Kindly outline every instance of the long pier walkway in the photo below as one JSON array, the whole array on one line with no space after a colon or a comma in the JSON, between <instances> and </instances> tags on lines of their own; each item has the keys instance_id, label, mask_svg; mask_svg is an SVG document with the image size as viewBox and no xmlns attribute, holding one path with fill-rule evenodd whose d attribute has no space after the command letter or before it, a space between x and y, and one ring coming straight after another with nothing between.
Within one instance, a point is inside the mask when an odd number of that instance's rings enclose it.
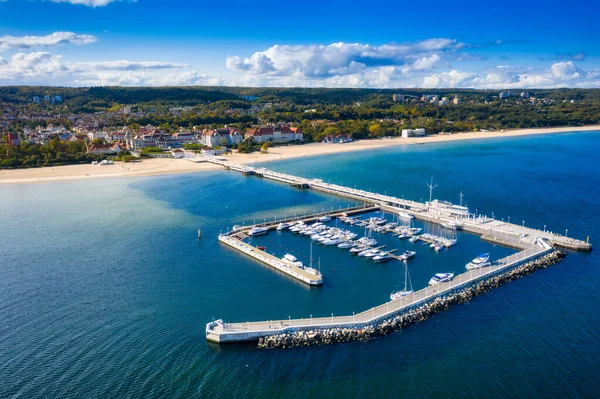
<instances>
[{"instance_id":1,"label":"long pier walkway","mask_svg":"<svg viewBox=\"0 0 600 399\"><path fill-rule=\"evenodd\" d=\"M263 337L297 331L309 330L321 328L359 328L370 325L395 315L399 315L434 299L448 294L488 278L502 273L554 251L552 247L542 239L538 239L531 248L493 262L490 266L470 270L458 275L451 281L423 289L398 300L387 302L378 306L353 315L281 320L238 323L228 323L218 320L206 324L206 340L219 343L249 341L255 341Z\"/></svg>"},{"instance_id":2,"label":"long pier walkway","mask_svg":"<svg viewBox=\"0 0 600 399\"><path fill-rule=\"evenodd\" d=\"M327 183L320 179L309 179L281 173L262 168L255 168L250 166L237 164L216 158L207 158L207 161L247 175L255 175L302 188L309 188L379 206L383 210L391 212L410 211L417 219L439 224L457 222L455 218L446 216L431 208L427 204L352 188L335 184ZM552 245L570 250L589 251L593 248L591 243L550 232L529 228L524 226L488 218L471 215L467 217L458 219L463 230L480 235L484 240L520 249L530 248L538 237L546 237Z\"/></svg>"}]
</instances>

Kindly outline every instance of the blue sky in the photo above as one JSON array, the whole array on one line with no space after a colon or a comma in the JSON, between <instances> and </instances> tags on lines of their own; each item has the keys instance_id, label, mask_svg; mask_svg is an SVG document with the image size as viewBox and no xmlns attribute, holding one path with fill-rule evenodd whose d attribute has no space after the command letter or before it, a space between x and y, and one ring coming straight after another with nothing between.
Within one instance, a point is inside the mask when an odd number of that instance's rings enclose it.
<instances>
[{"instance_id":1,"label":"blue sky","mask_svg":"<svg viewBox=\"0 0 600 399\"><path fill-rule=\"evenodd\" d=\"M361 87L470 87L500 89L536 87L598 87L600 83L600 25L594 20L600 13L600 5L591 1L507 1L499 2L430 0L426 2L356 1L314 1L292 2L261 0L181 1L136 0L0 0L0 84L40 84L77 86L100 85L215 85Z\"/></svg>"}]
</instances>

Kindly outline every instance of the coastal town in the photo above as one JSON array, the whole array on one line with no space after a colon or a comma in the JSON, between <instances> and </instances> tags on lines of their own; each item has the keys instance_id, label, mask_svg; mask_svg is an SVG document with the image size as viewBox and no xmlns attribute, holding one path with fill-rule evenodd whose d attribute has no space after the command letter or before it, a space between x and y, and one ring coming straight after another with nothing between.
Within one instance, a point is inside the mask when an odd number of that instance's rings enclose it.
<instances>
[{"instance_id":1,"label":"coastal town","mask_svg":"<svg viewBox=\"0 0 600 399\"><path fill-rule=\"evenodd\" d=\"M550 111L567 116L579 109L583 112L596 103L595 92L559 92L461 91L430 94L417 91L400 93L391 91L292 91L295 98L283 97L278 91L262 96L192 89L190 95L203 100L173 101L160 98L170 93L169 89L155 89L157 98L150 103L139 95L129 95L127 89L108 92L114 100L92 100L97 94L90 90L57 88L35 91L20 89L7 91L6 95L0 98L0 144L5 150L0 152L0 168L8 169L97 162L106 157L130 162L142 158L177 158L221 155L231 153L267 152L269 147L311 143L342 144L358 140L392 138L410 139L464 132L504 132L504 128L535 127L524 123L526 114L539 115L540 123L547 124ZM492 108L501 117L489 118L482 112ZM551 122L558 126L572 123L562 117ZM515 117L519 112L524 114L516 124ZM306 100L305 95L311 93L316 97ZM596 119L588 119L589 124L598 123Z\"/></svg>"}]
</instances>

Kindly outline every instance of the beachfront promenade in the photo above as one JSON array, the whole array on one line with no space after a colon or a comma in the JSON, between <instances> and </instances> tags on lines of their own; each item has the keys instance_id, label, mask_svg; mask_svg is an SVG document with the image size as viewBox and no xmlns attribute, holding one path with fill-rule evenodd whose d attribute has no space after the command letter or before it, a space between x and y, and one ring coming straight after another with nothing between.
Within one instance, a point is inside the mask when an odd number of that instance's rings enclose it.
<instances>
[{"instance_id":1,"label":"beachfront promenade","mask_svg":"<svg viewBox=\"0 0 600 399\"><path fill-rule=\"evenodd\" d=\"M221 343L251 341L255 341L268 336L299 331L305 331L317 329L344 328L359 328L368 326L396 315L400 315L435 299L452 293L497 275L505 273L523 264L541 257L555 250L544 240L540 239L535 241L534 245L530 248L496 261L489 266L467 271L457 276L451 281L417 291L403 298L389 302L353 315L324 317L315 318L311 317L298 319L276 320L253 322L227 323L220 320L211 322L206 325L206 339L212 342Z\"/></svg>"},{"instance_id":2,"label":"beachfront promenade","mask_svg":"<svg viewBox=\"0 0 600 399\"><path fill-rule=\"evenodd\" d=\"M320 179L309 179L272 171L265 168L255 168L250 166L237 164L218 158L207 158L207 161L247 175L253 175L285 183L295 187L308 188L379 206L382 210L390 212L410 211L417 219L437 224L457 222L455 218L445 216L429 208L426 204L418 202L325 182ZM524 223L520 225L482 216L472 215L459 220L463 230L480 235L484 240L520 249L530 248L534 243L537 237L546 237L552 245L567 249L582 251L589 251L593 248L590 243L554 233L526 227Z\"/></svg>"}]
</instances>

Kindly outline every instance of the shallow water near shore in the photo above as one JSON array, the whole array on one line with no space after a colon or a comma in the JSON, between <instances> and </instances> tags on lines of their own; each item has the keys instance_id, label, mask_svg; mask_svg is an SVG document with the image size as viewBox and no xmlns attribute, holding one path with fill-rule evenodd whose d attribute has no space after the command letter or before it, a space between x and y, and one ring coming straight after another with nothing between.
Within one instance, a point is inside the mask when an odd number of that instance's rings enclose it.
<instances>
[{"instance_id":1,"label":"shallow water near shore","mask_svg":"<svg viewBox=\"0 0 600 399\"><path fill-rule=\"evenodd\" d=\"M0 187L1 253L0 310L0 397L173 397L260 396L332 397L421 396L502 397L595 396L600 350L600 299L597 293L600 259L597 254L570 253L563 262L511 283L403 331L370 341L287 350L260 350L251 344L216 346L204 341L204 325L213 318L237 321L350 314L384 302L403 279L402 265L395 261L377 265L336 248L314 245L313 250L326 280L322 288L310 288L217 243L217 234L234 225L348 205L348 200L225 171L193 174ZM600 133L565 134L408 146L268 163L268 168L418 200L429 198L425 182L434 176L434 197L457 202L460 190L472 210L536 227L596 240L600 227L596 204L600 198L600 172L597 167ZM418 255L408 263L415 289L421 288L434 272L464 270L464 264L480 252L490 252L495 259L515 251L479 241L479 237L459 232L456 247L438 254L424 246L415 246ZM252 240L279 256L291 251L304 261L310 250L310 238L275 232ZM373 235L382 245L402 251L413 245L389 236ZM197 229L202 228L202 240L196 240Z\"/></svg>"}]
</instances>

